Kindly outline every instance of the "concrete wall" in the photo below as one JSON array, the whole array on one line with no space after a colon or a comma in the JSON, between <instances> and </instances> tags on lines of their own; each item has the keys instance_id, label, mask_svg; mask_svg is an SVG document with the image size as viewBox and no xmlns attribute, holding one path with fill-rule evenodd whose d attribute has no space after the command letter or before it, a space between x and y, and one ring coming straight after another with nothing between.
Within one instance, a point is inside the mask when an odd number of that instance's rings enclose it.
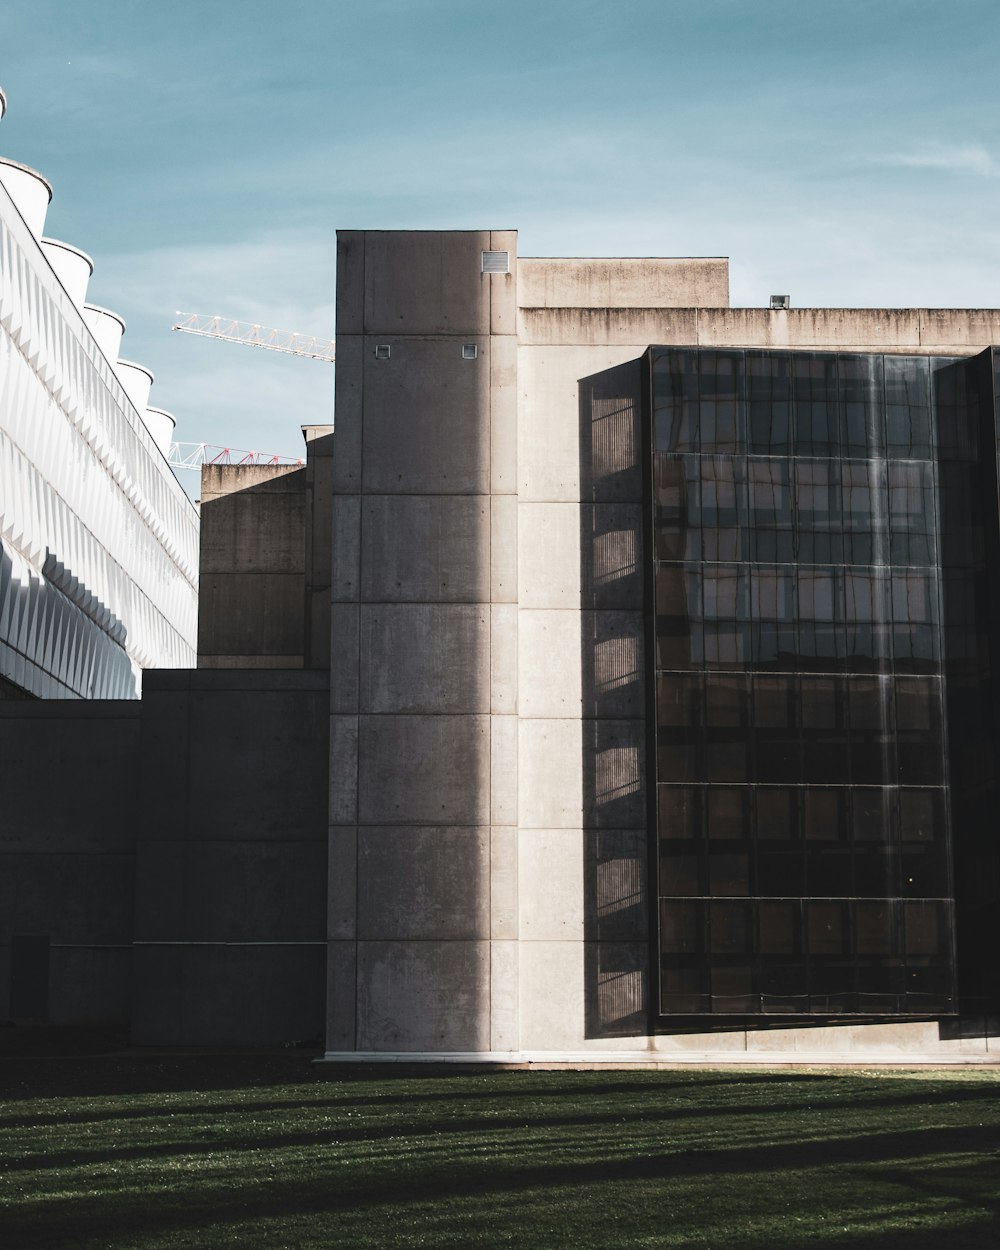
<instances>
[{"instance_id":1,"label":"concrete wall","mask_svg":"<svg viewBox=\"0 0 1000 1250\"><path fill-rule=\"evenodd\" d=\"M482 272L482 252L506 249L516 265L516 237L510 232L430 232L419 236L374 232L341 232L338 236L338 341L332 615L329 990L328 1050L341 1053L487 1052L516 1049L516 967L514 917L516 790L515 276ZM389 348L388 360L375 356L378 344Z\"/></svg>"},{"instance_id":2,"label":"concrete wall","mask_svg":"<svg viewBox=\"0 0 1000 1250\"><path fill-rule=\"evenodd\" d=\"M165 671L148 673L143 700L141 794L136 860L133 1037L137 1043L192 1045L247 1045L319 1040L323 1022L326 895L326 848L328 687L325 673L270 671L237 672Z\"/></svg>"},{"instance_id":3,"label":"concrete wall","mask_svg":"<svg viewBox=\"0 0 1000 1250\"><path fill-rule=\"evenodd\" d=\"M521 258L518 263L518 307L524 308L630 309L639 308L729 308L728 258L622 258L600 259L563 258Z\"/></svg>"},{"instance_id":4,"label":"concrete wall","mask_svg":"<svg viewBox=\"0 0 1000 1250\"><path fill-rule=\"evenodd\" d=\"M600 307L569 305L562 307L521 307L517 316L520 347L555 346L602 349L616 347L643 350L651 344L675 345L846 350L915 354L972 355L1000 339L1000 309L794 309L780 312L762 308L664 308L652 306Z\"/></svg>"},{"instance_id":5,"label":"concrete wall","mask_svg":"<svg viewBox=\"0 0 1000 1250\"><path fill-rule=\"evenodd\" d=\"M54 701L0 702L0 756L3 780L0 807L0 1021L24 1014L62 1024L124 1023L129 1016L135 834L139 797L139 703L132 701ZM44 958L33 967L17 967L12 958L12 941L24 937L48 940L47 970ZM11 998L12 977L22 990Z\"/></svg>"},{"instance_id":6,"label":"concrete wall","mask_svg":"<svg viewBox=\"0 0 1000 1250\"><path fill-rule=\"evenodd\" d=\"M252 465L206 465L202 467L198 647L198 668L302 668L305 642L305 580L307 471L305 467Z\"/></svg>"}]
</instances>

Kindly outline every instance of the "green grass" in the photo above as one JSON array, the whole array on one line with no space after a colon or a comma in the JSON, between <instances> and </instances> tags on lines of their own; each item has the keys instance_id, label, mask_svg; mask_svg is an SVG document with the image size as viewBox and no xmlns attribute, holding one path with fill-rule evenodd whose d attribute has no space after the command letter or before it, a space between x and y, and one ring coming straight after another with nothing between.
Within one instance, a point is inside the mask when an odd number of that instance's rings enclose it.
<instances>
[{"instance_id":1,"label":"green grass","mask_svg":"<svg viewBox=\"0 0 1000 1250\"><path fill-rule=\"evenodd\" d=\"M0 1063L0 1246L67 1250L360 1247L695 1247L776 1248L812 1245L948 1250L1000 1246L1000 1078L997 1074L753 1073L718 1071L413 1074L347 1073L290 1057L5 1058Z\"/></svg>"}]
</instances>

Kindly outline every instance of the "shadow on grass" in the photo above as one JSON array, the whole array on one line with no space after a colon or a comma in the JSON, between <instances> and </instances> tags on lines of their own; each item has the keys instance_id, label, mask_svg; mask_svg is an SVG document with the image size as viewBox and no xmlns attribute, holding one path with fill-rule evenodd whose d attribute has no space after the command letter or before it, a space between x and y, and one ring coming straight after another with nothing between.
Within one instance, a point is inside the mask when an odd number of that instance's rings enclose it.
<instances>
[{"instance_id":1,"label":"shadow on grass","mask_svg":"<svg viewBox=\"0 0 1000 1250\"><path fill-rule=\"evenodd\" d=\"M882 1094L859 1098L856 1085L851 1096L803 1101L779 1100L763 1106L753 1101L679 1106L675 1103L653 1108L635 1108L623 1102L599 1105L592 1113L551 1116L526 1108L523 1114L477 1116L463 1113L463 1105L479 1097L508 1102L512 1091L496 1089L470 1097L464 1090L449 1097L443 1093L344 1099L304 1099L279 1101L167 1104L160 1108L127 1108L95 1112L72 1112L24 1117L0 1117L0 1127L8 1130L192 1117L206 1125L230 1116L299 1112L309 1114L360 1108L375 1116L383 1109L419 1103L440 1105L443 1115L425 1120L353 1126L342 1123L320 1132L261 1136L254 1145L224 1141L151 1143L141 1148L52 1152L9 1159L3 1164L6 1171L48 1170L125 1159L164 1157L220 1150L232 1151L389 1140L396 1138L546 1129L599 1128L620 1116L631 1125L698 1123L716 1118L738 1119L831 1112L841 1116L849 1112L925 1108L982 1102L992 1110L995 1104L996 1087L902 1090L895 1096ZM573 1088L559 1087L546 1091L515 1091L540 1098L557 1095L563 1104L575 1097L619 1099L626 1093L671 1095L684 1086L632 1087L589 1085ZM177 1135L183 1134L185 1126L177 1125Z\"/></svg>"},{"instance_id":2,"label":"shadow on grass","mask_svg":"<svg viewBox=\"0 0 1000 1250\"><path fill-rule=\"evenodd\" d=\"M68 1196L64 1179L59 1204L30 1203L30 1210L9 1209L4 1222L6 1245L28 1247L141 1245L141 1235L198 1230L199 1240L190 1244L215 1245L205 1231L211 1227L305 1215L344 1217L378 1210L398 1218L412 1204L482 1202L484 1215L493 1203L514 1198L527 1212L533 1204L571 1203L574 1211L593 1199L596 1189L609 1183L658 1182L673 1189L664 1189L662 1200L671 1195L682 1198L688 1183L729 1177L739 1184L770 1178L769 1186L787 1184L789 1174L820 1170L825 1179L831 1167L878 1167L878 1179L969 1205L968 1181L976 1184L972 1205L994 1222L1000 1214L995 1161L983 1156L1000 1151L1000 1126L970 1126L869 1134L862 1137L621 1157L617 1154L584 1163L526 1165L464 1154L422 1169L401 1148L396 1159L385 1157L337 1176L337 1161L317 1156L309 1164L317 1175L307 1180L284 1180L261 1177L240 1187L218 1183L201 1184L196 1172L187 1183L168 1192ZM324 1135L290 1135L266 1146L324 1146ZM724 1193L732 1211L733 1189L719 1185L720 1204ZM823 1186L817 1186L813 1207L822 1210ZM870 1239L863 1244L891 1246L902 1242ZM840 1228L830 1230L830 1238L845 1242ZM683 1208L671 1197L670 1207L679 1218ZM950 1247L964 1241L947 1232ZM229 1154L229 1145L211 1148ZM962 1158L971 1154L979 1157L974 1163ZM407 1171L395 1165L405 1159Z\"/></svg>"}]
</instances>

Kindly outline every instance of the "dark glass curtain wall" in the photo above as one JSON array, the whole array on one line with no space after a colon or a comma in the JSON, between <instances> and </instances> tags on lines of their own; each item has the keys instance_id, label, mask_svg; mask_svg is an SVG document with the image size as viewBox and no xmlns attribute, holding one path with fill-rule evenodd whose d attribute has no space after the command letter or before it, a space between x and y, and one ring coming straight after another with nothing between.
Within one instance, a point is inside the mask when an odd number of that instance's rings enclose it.
<instances>
[{"instance_id":1,"label":"dark glass curtain wall","mask_svg":"<svg viewBox=\"0 0 1000 1250\"><path fill-rule=\"evenodd\" d=\"M949 737L944 611L965 613L948 646L970 651L967 704L981 722L992 707L982 605L989 524L996 544L996 460L992 460L993 496L982 506L981 417L955 379L968 364L922 357L654 348L650 350L651 521L650 651L655 667L655 768L661 1015L914 1016L957 1011ZM942 479L974 513L943 518ZM980 545L972 550L952 533L960 521ZM974 801L989 805L994 792L980 783Z\"/></svg>"}]
</instances>

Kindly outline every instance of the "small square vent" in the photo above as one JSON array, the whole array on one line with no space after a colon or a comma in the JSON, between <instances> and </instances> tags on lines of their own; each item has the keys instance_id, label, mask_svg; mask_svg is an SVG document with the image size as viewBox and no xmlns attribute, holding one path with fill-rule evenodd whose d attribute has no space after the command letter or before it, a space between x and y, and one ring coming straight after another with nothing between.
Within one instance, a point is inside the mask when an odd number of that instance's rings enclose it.
<instances>
[{"instance_id":1,"label":"small square vent","mask_svg":"<svg viewBox=\"0 0 1000 1250\"><path fill-rule=\"evenodd\" d=\"M509 263L509 252L505 250L487 250L482 252L482 272L506 274L510 272Z\"/></svg>"},{"instance_id":2,"label":"small square vent","mask_svg":"<svg viewBox=\"0 0 1000 1250\"><path fill-rule=\"evenodd\" d=\"M478 346L474 344L465 343L462 348L462 358L468 360L475 360L478 355Z\"/></svg>"},{"instance_id":3,"label":"small square vent","mask_svg":"<svg viewBox=\"0 0 1000 1250\"><path fill-rule=\"evenodd\" d=\"M380 360L389 360L391 353L391 349L389 344L377 344L374 351L375 359Z\"/></svg>"},{"instance_id":4,"label":"small square vent","mask_svg":"<svg viewBox=\"0 0 1000 1250\"><path fill-rule=\"evenodd\" d=\"M770 296L770 310L788 310L790 307L790 296L786 294L774 294Z\"/></svg>"}]
</instances>

